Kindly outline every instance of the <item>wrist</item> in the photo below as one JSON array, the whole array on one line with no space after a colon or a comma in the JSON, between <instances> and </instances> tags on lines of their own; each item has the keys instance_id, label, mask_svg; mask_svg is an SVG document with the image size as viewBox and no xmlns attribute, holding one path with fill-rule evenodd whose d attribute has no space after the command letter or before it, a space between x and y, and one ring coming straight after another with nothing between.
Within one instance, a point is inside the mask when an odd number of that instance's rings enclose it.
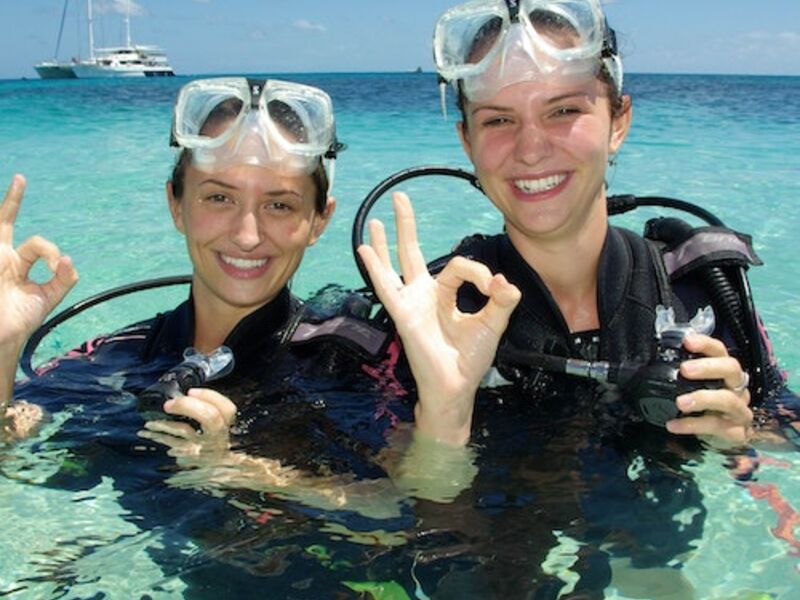
<instances>
[{"instance_id":1,"label":"wrist","mask_svg":"<svg viewBox=\"0 0 800 600\"><path fill-rule=\"evenodd\" d=\"M441 442L415 428L409 437L406 431L399 432L403 449L401 461L389 473L397 485L413 496L439 502L450 502L472 483L478 471L474 449L467 446L459 446ZM390 438L390 444L396 441Z\"/></svg>"},{"instance_id":2,"label":"wrist","mask_svg":"<svg viewBox=\"0 0 800 600\"><path fill-rule=\"evenodd\" d=\"M464 446L470 439L474 401L474 395L468 398L452 399L445 401L432 402L429 396L420 395L415 408L415 428L427 436L436 440L454 446Z\"/></svg>"}]
</instances>

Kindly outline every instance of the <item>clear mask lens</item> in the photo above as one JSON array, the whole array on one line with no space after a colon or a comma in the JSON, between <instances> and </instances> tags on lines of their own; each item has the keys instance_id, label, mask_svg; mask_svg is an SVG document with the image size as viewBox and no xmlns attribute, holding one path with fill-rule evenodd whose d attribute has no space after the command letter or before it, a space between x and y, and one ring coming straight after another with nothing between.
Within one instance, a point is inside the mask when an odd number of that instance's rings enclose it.
<instances>
[{"instance_id":1,"label":"clear mask lens","mask_svg":"<svg viewBox=\"0 0 800 600\"><path fill-rule=\"evenodd\" d=\"M288 172L311 172L335 144L335 134L331 100L326 94L314 87L268 79L262 87L237 77L195 81L182 89L176 106L173 133L174 143L192 151L193 162L198 168L210 170L238 164L249 164L269 167Z\"/></svg>"},{"instance_id":2,"label":"clear mask lens","mask_svg":"<svg viewBox=\"0 0 800 600\"><path fill-rule=\"evenodd\" d=\"M601 57L606 30L604 17L598 0L524 0L520 2L517 18L512 22L505 0L490 2L470 2L446 11L437 24L434 36L434 55L439 72L447 81L464 80L466 95L472 99L483 96L491 96L503 87L519 82L554 77L576 78L594 76L602 64Z\"/></svg>"}]
</instances>

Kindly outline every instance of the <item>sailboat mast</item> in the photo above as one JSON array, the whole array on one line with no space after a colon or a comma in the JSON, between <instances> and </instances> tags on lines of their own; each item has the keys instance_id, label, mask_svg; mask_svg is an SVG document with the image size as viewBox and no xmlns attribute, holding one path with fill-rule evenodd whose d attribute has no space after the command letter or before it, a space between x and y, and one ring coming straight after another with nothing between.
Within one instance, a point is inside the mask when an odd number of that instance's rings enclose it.
<instances>
[{"instance_id":1,"label":"sailboat mast","mask_svg":"<svg viewBox=\"0 0 800 600\"><path fill-rule=\"evenodd\" d=\"M89 43L89 60L93 62L95 58L94 53L94 44L93 25L92 4L92 0L87 0L88 29Z\"/></svg>"},{"instance_id":2,"label":"sailboat mast","mask_svg":"<svg viewBox=\"0 0 800 600\"><path fill-rule=\"evenodd\" d=\"M65 0L61 18L60 26L55 49L54 58L52 59L57 63L64 26L67 11L68 1L69 0Z\"/></svg>"},{"instance_id":3,"label":"sailboat mast","mask_svg":"<svg viewBox=\"0 0 800 600\"><path fill-rule=\"evenodd\" d=\"M131 2L129 0L126 4L125 22L126 36L126 46L131 48L132 43L131 43L130 20L130 6Z\"/></svg>"}]
</instances>

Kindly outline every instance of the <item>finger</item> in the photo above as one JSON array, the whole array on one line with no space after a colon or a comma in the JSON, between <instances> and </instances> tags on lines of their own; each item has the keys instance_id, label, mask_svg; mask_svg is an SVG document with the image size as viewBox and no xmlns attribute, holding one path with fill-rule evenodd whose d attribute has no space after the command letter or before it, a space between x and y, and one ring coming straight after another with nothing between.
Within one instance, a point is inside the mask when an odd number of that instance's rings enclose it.
<instances>
[{"instance_id":1,"label":"finger","mask_svg":"<svg viewBox=\"0 0 800 600\"><path fill-rule=\"evenodd\" d=\"M27 278L34 263L39 259L43 259L54 274L52 278L41 286L48 303L48 310L51 310L61 302L78 280L78 273L69 257L61 255L57 246L48 240L39 236L33 236L18 247L17 251L25 266L22 275Z\"/></svg>"},{"instance_id":2,"label":"finger","mask_svg":"<svg viewBox=\"0 0 800 600\"><path fill-rule=\"evenodd\" d=\"M716 412L730 421L742 424L748 424L752 422L753 414L749 407L749 394L739 395L730 390L720 390L709 389L705 390L699 390L679 396L676 400L677 406L683 413L704 412Z\"/></svg>"},{"instance_id":3,"label":"finger","mask_svg":"<svg viewBox=\"0 0 800 600\"><path fill-rule=\"evenodd\" d=\"M398 258L404 281L409 282L421 275L428 276L427 267L418 242L415 217L410 200L406 194L401 192L397 192L392 195L397 227Z\"/></svg>"},{"instance_id":4,"label":"finger","mask_svg":"<svg viewBox=\"0 0 800 600\"><path fill-rule=\"evenodd\" d=\"M173 436L172 435L146 429L137 432L138 437L152 441L170 448L180 445L188 443L185 439Z\"/></svg>"},{"instance_id":5,"label":"finger","mask_svg":"<svg viewBox=\"0 0 800 600\"><path fill-rule=\"evenodd\" d=\"M490 286L493 276L488 267L482 263L459 256L457 256L450 260L441 272L437 275L436 280L446 294L444 299L448 302L454 302L459 288L465 283L472 283L483 295L490 296Z\"/></svg>"},{"instance_id":6,"label":"finger","mask_svg":"<svg viewBox=\"0 0 800 600\"><path fill-rule=\"evenodd\" d=\"M742 384L745 376L737 359L727 355L721 356L715 356L692 359L682 362L680 368L680 373L688 379L696 380L709 379L720 379L724 381L726 387L732 390Z\"/></svg>"},{"instance_id":7,"label":"finger","mask_svg":"<svg viewBox=\"0 0 800 600\"><path fill-rule=\"evenodd\" d=\"M196 442L181 438L179 438L166 434L158 433L145 430L136 433L140 437L168 447L167 455L173 457L177 457L196 456L200 454L202 446Z\"/></svg>"},{"instance_id":8,"label":"finger","mask_svg":"<svg viewBox=\"0 0 800 600\"><path fill-rule=\"evenodd\" d=\"M728 356L727 346L720 340L707 335L697 334L690 334L685 337L683 344L686 349L692 353L705 355L711 357L721 357Z\"/></svg>"},{"instance_id":9,"label":"finger","mask_svg":"<svg viewBox=\"0 0 800 600\"><path fill-rule=\"evenodd\" d=\"M228 427L234 422L237 412L237 407L228 397L210 388L193 388L187 391L187 396L199 399L215 407L219 412Z\"/></svg>"},{"instance_id":10,"label":"finger","mask_svg":"<svg viewBox=\"0 0 800 600\"><path fill-rule=\"evenodd\" d=\"M78 282L79 278L78 272L75 268L71 258L68 256L62 256L58 261L55 272L55 277L54 282L58 281L58 287L64 289L64 293L73 287Z\"/></svg>"},{"instance_id":11,"label":"finger","mask_svg":"<svg viewBox=\"0 0 800 600\"><path fill-rule=\"evenodd\" d=\"M41 286L47 300L48 306L48 311L56 307L78 281L78 274L69 257L63 256L58 260L54 277Z\"/></svg>"},{"instance_id":12,"label":"finger","mask_svg":"<svg viewBox=\"0 0 800 600\"><path fill-rule=\"evenodd\" d=\"M743 443L747 441L749 428L740 424L734 424L717 414L711 413L696 417L685 417L668 421L665 426L669 432L680 435L704 435L719 438L736 443Z\"/></svg>"},{"instance_id":13,"label":"finger","mask_svg":"<svg viewBox=\"0 0 800 600\"><path fill-rule=\"evenodd\" d=\"M21 174L14 175L0 206L0 243L13 245L13 227L17 217L23 196L26 183L24 178Z\"/></svg>"},{"instance_id":14,"label":"finger","mask_svg":"<svg viewBox=\"0 0 800 600\"><path fill-rule=\"evenodd\" d=\"M384 225L379 219L373 219L368 223L370 242L370 246L375 252L384 268L389 269L393 269Z\"/></svg>"},{"instance_id":15,"label":"finger","mask_svg":"<svg viewBox=\"0 0 800 600\"><path fill-rule=\"evenodd\" d=\"M52 242L40 236L33 236L18 246L17 251L20 257L27 266L28 271L37 260L41 259L47 264L49 269L54 272L56 271L61 254L57 246Z\"/></svg>"},{"instance_id":16,"label":"finger","mask_svg":"<svg viewBox=\"0 0 800 600\"><path fill-rule=\"evenodd\" d=\"M181 395L164 403L163 410L169 414L184 416L197 422L200 426L204 434L216 434L222 432L227 432L229 426L226 422L224 416L216 406L199 399Z\"/></svg>"},{"instance_id":17,"label":"finger","mask_svg":"<svg viewBox=\"0 0 800 600\"><path fill-rule=\"evenodd\" d=\"M398 291L403 285L399 277L393 270L384 268L384 266L373 248L369 246L363 245L357 249L358 253L366 268L376 294L385 307L391 312L393 308L396 304Z\"/></svg>"},{"instance_id":18,"label":"finger","mask_svg":"<svg viewBox=\"0 0 800 600\"><path fill-rule=\"evenodd\" d=\"M512 314L521 299L521 292L516 286L508 282L502 274L497 274L491 279L489 290L489 300L486 306L480 312L484 321L496 332L501 333L505 330Z\"/></svg>"},{"instance_id":19,"label":"finger","mask_svg":"<svg viewBox=\"0 0 800 600\"><path fill-rule=\"evenodd\" d=\"M197 433L194 428L187 423L165 419L149 421L144 424L145 429L151 432L165 434L177 438L190 439L196 437Z\"/></svg>"}]
</instances>

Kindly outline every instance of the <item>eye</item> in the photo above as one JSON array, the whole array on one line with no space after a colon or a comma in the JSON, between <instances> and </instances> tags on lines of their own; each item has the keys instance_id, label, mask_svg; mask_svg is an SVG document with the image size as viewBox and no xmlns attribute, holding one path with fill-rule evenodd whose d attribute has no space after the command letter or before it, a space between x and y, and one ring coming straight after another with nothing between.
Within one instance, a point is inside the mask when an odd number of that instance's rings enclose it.
<instances>
[{"instance_id":1,"label":"eye","mask_svg":"<svg viewBox=\"0 0 800 600\"><path fill-rule=\"evenodd\" d=\"M489 116L481 120L480 125L483 127L493 128L511 124L513 121L509 116L505 115L496 115L492 116Z\"/></svg>"},{"instance_id":2,"label":"eye","mask_svg":"<svg viewBox=\"0 0 800 600\"><path fill-rule=\"evenodd\" d=\"M263 210L274 215L287 215L293 213L297 207L297 201L292 198L276 198L268 201L263 204Z\"/></svg>"},{"instance_id":3,"label":"eye","mask_svg":"<svg viewBox=\"0 0 800 600\"><path fill-rule=\"evenodd\" d=\"M209 194L202 198L202 201L207 204L214 205L220 205L218 206L230 204L234 201L226 195L222 193L213 193Z\"/></svg>"},{"instance_id":4,"label":"eye","mask_svg":"<svg viewBox=\"0 0 800 600\"><path fill-rule=\"evenodd\" d=\"M578 115L582 114L584 112L576 106L564 106L556 108L551 114L557 118L567 118Z\"/></svg>"}]
</instances>

